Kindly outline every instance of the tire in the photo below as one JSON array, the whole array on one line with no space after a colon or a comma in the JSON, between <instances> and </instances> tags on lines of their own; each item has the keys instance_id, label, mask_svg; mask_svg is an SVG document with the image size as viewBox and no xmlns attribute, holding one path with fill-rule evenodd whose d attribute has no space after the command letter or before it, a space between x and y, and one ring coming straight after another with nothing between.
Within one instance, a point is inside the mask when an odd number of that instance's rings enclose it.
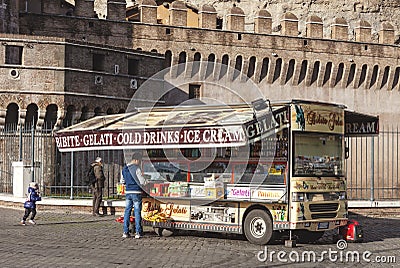
<instances>
[{"instance_id":1,"label":"tire","mask_svg":"<svg viewBox=\"0 0 400 268\"><path fill-rule=\"evenodd\" d=\"M270 216L266 211L258 209L254 209L248 213L245 219L244 224L244 234L248 241L254 244L261 245L265 245L271 240L273 232L272 220Z\"/></svg>"},{"instance_id":2,"label":"tire","mask_svg":"<svg viewBox=\"0 0 400 268\"><path fill-rule=\"evenodd\" d=\"M301 243L311 243L315 242L321 238L324 234L324 231L318 231L320 232L315 231L301 230L297 232L296 233L298 242Z\"/></svg>"},{"instance_id":3,"label":"tire","mask_svg":"<svg viewBox=\"0 0 400 268\"><path fill-rule=\"evenodd\" d=\"M158 227L153 227L153 229L158 236L169 237L173 235L174 234L174 230L170 229L166 229Z\"/></svg>"}]
</instances>

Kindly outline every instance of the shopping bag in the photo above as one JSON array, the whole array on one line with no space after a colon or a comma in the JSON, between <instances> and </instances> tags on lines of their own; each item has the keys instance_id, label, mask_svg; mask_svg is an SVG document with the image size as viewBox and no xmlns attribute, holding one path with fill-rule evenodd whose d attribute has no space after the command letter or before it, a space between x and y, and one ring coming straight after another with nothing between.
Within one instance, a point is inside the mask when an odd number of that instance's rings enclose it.
<instances>
[{"instance_id":1,"label":"shopping bag","mask_svg":"<svg viewBox=\"0 0 400 268\"><path fill-rule=\"evenodd\" d=\"M30 208L28 209L33 208L34 205L32 201L25 201L24 206L24 208Z\"/></svg>"}]
</instances>

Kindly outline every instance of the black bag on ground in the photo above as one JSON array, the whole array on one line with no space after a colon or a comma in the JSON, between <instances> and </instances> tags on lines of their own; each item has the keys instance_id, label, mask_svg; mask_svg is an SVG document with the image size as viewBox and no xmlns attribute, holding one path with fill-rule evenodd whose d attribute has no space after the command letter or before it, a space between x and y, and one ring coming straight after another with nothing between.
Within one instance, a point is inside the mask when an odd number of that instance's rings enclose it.
<instances>
[{"instance_id":1,"label":"black bag on ground","mask_svg":"<svg viewBox=\"0 0 400 268\"><path fill-rule=\"evenodd\" d=\"M90 168L87 173L87 181L89 185L94 185L96 182L97 181L95 175L94 170L94 166L91 165Z\"/></svg>"}]
</instances>

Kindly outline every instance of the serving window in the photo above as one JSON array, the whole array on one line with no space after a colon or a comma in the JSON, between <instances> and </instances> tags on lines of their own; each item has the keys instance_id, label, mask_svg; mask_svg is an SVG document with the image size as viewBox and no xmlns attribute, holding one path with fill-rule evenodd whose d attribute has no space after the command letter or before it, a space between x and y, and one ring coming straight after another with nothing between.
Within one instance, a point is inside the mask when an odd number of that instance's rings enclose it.
<instances>
[{"instance_id":1,"label":"serving window","mask_svg":"<svg viewBox=\"0 0 400 268\"><path fill-rule=\"evenodd\" d=\"M294 159L293 172L294 176L343 176L343 148L344 144L342 135L320 133L298 132L294 134L294 151L293 155Z\"/></svg>"}]
</instances>

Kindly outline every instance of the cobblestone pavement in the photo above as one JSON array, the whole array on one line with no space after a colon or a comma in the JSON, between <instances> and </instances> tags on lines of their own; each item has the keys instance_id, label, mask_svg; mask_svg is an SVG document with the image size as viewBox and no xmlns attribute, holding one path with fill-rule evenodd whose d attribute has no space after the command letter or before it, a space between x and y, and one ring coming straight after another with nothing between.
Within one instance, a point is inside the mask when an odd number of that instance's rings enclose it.
<instances>
[{"instance_id":1,"label":"cobblestone pavement","mask_svg":"<svg viewBox=\"0 0 400 268\"><path fill-rule=\"evenodd\" d=\"M251 244L245 240L241 236L198 232L183 232L171 237L157 237L150 227L145 227L145 236L141 239L122 239L122 224L115 221L116 216L93 217L87 214L46 212L39 209L36 219L37 225L20 226L19 222L24 210L0 207L1 220L0 225L0 267L6 268L13 267L145 267L328 267L400 267L400 218L371 218L353 214L352 218L359 220L364 227L365 241L361 243L349 243L347 249L342 250L338 249L330 234L326 235L315 244L300 244L295 248L285 248L281 241L265 247ZM309 253L313 251L320 260L323 251L329 252L324 255L322 262L306 262L295 262L297 255L301 261L302 253ZM349 255L357 251L360 255L360 262L346 261L346 255ZM377 262L379 259L389 261L390 256L395 257L397 262L382 264ZM333 261L335 255L339 257L338 261ZM361 257L366 253L366 261ZM342 256L343 262L340 262L340 252Z\"/></svg>"}]
</instances>

